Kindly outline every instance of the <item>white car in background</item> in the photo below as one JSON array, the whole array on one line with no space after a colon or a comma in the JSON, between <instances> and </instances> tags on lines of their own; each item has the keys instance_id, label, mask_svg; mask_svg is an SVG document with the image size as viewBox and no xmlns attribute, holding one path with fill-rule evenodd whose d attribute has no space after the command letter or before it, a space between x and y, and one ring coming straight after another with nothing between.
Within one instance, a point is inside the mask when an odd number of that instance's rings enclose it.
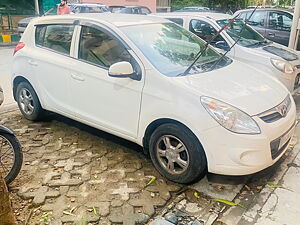
<instances>
[{"instance_id":1,"label":"white car in background","mask_svg":"<svg viewBox=\"0 0 300 225\"><path fill-rule=\"evenodd\" d=\"M294 101L287 89L277 80L241 62L222 56L210 46L195 63L195 56L205 46L205 42L195 35L170 21L157 17L121 14L76 14L38 18L30 23L15 50L12 73L13 94L24 117L30 120L41 119L46 110L55 112L102 130L134 142L144 147L145 152L149 152L154 165L162 175L173 181L181 183L190 183L196 181L208 171L214 173L232 175L242 175L254 173L272 165L285 153L294 131L296 116L296 109Z\"/></svg>"},{"instance_id":2,"label":"white car in background","mask_svg":"<svg viewBox=\"0 0 300 225\"><path fill-rule=\"evenodd\" d=\"M292 93L296 91L300 86L300 54L295 51L284 46L270 41L266 39L247 24L241 36L241 38L236 45L232 48L227 56L246 63L249 65L266 72L266 73L275 77L281 81L288 89ZM168 19L182 26L186 29L192 32L207 42L223 27L229 22L227 21L233 17L229 15L218 13L159 13L154 15ZM230 48L238 38L245 23L241 20L235 20L231 27L229 26L210 44L223 52Z\"/></svg>"}]
</instances>

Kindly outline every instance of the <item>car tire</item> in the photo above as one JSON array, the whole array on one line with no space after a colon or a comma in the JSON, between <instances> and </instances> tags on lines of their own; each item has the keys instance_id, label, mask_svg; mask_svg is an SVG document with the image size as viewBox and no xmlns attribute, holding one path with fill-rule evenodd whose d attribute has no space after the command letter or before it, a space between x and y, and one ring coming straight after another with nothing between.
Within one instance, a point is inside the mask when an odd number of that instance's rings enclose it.
<instances>
[{"instance_id":1,"label":"car tire","mask_svg":"<svg viewBox=\"0 0 300 225\"><path fill-rule=\"evenodd\" d=\"M197 181L205 175L207 171L207 162L204 150L196 136L186 127L180 124L167 123L160 126L154 131L150 138L149 145L149 150L152 161L157 170L166 178L174 182L184 184L189 184Z\"/></svg>"},{"instance_id":2,"label":"car tire","mask_svg":"<svg viewBox=\"0 0 300 225\"><path fill-rule=\"evenodd\" d=\"M45 114L45 110L42 108L38 97L32 86L29 83L25 82L21 82L17 87L16 95L17 97L17 102L20 110L24 117L29 120L33 121L37 121L42 119L43 118Z\"/></svg>"}]
</instances>

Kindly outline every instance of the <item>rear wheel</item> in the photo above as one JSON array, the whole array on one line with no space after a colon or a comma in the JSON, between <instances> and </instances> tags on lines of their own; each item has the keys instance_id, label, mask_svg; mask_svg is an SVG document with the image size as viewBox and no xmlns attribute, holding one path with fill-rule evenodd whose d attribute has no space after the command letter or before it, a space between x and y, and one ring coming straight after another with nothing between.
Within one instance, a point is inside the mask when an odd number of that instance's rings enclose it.
<instances>
[{"instance_id":1,"label":"rear wheel","mask_svg":"<svg viewBox=\"0 0 300 225\"><path fill-rule=\"evenodd\" d=\"M19 173L21 169L23 160L23 155L21 149L21 147L18 141L14 135L4 133L3 135L1 132L0 137L0 172L4 179L7 184L11 183L17 176Z\"/></svg>"},{"instance_id":2,"label":"rear wheel","mask_svg":"<svg viewBox=\"0 0 300 225\"><path fill-rule=\"evenodd\" d=\"M178 183L182 183L186 184L191 183L196 181L205 175L207 166L206 157L203 149L197 138L189 129L182 125L178 124L172 124L164 124L158 127L153 133L150 139L150 145L149 147L150 155L154 165L161 174L170 180Z\"/></svg>"},{"instance_id":3,"label":"rear wheel","mask_svg":"<svg viewBox=\"0 0 300 225\"><path fill-rule=\"evenodd\" d=\"M21 82L17 87L17 102L20 110L26 119L31 120L33 121L42 119L45 113L45 112L42 108L40 102L36 93L30 84L26 82Z\"/></svg>"}]
</instances>

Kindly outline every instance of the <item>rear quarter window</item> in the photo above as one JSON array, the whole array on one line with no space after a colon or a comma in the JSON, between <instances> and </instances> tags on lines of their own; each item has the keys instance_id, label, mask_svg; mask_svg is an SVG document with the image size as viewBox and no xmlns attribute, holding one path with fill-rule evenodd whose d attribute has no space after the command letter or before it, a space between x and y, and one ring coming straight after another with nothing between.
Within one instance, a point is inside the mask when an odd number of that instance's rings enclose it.
<instances>
[{"instance_id":1,"label":"rear quarter window","mask_svg":"<svg viewBox=\"0 0 300 225\"><path fill-rule=\"evenodd\" d=\"M70 54L70 50L73 33L74 29L74 25L54 24L56 25L39 25L36 27L35 40L35 45L45 47L64 54Z\"/></svg>"}]
</instances>

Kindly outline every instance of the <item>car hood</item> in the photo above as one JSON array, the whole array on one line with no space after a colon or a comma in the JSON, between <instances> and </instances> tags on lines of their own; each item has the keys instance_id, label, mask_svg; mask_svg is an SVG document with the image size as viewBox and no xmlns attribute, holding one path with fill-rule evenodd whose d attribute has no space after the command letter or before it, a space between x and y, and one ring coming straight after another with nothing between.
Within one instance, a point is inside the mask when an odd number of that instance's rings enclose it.
<instances>
[{"instance_id":1,"label":"car hood","mask_svg":"<svg viewBox=\"0 0 300 225\"><path fill-rule=\"evenodd\" d=\"M274 58L278 58L291 62L300 60L300 54L293 50L285 46L276 43L272 43L268 45L263 47L255 48L246 48L250 51L255 52L258 54L263 55L267 57Z\"/></svg>"},{"instance_id":2,"label":"car hood","mask_svg":"<svg viewBox=\"0 0 300 225\"><path fill-rule=\"evenodd\" d=\"M283 101L289 93L287 89L276 79L267 74L245 64L240 62L235 61L227 66L210 72L173 78L175 82L177 82L181 85L185 86L187 90L191 91L200 96L206 96L214 98L236 107L252 116L258 114L274 107Z\"/></svg>"}]
</instances>

